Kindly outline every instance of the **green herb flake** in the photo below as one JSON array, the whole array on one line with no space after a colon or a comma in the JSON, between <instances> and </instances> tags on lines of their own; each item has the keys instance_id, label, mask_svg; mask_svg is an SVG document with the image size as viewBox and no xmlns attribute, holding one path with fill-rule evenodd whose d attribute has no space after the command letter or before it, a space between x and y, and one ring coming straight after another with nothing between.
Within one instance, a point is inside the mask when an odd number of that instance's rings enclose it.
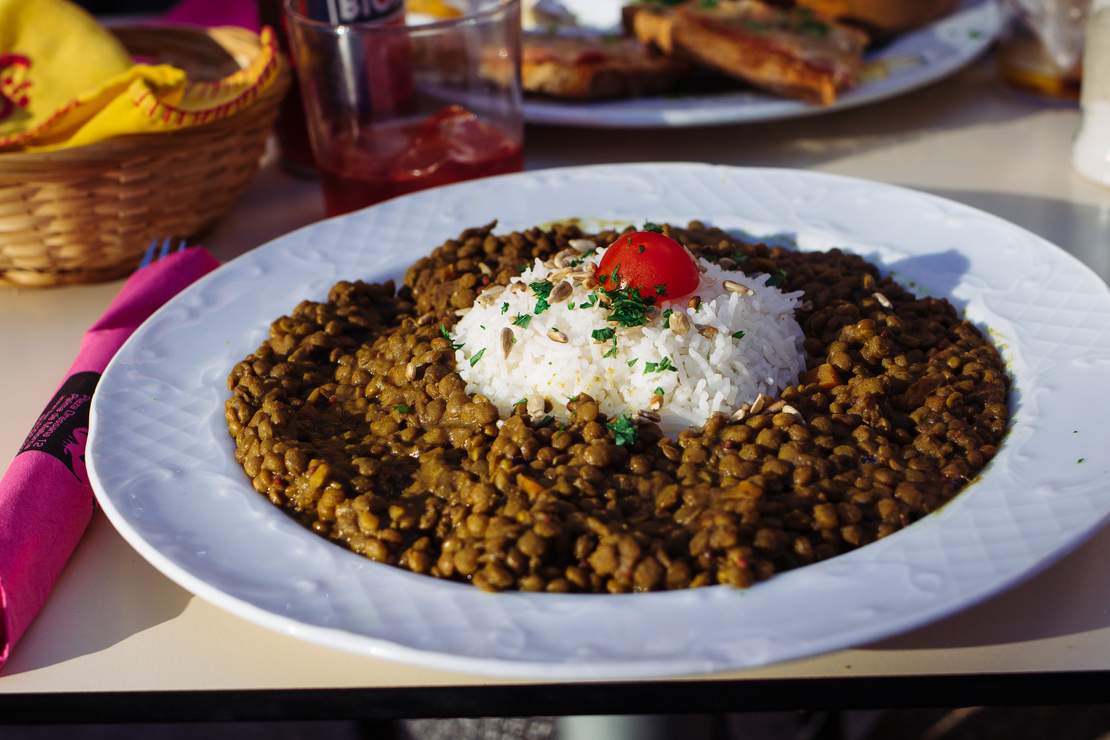
<instances>
[{"instance_id":1,"label":"green herb flake","mask_svg":"<svg viewBox=\"0 0 1110 740\"><path fill-rule=\"evenodd\" d=\"M1080 464L1085 463L1086 459L1081 457L1077 459L1077 464Z\"/></svg>"},{"instance_id":2,"label":"green herb flake","mask_svg":"<svg viewBox=\"0 0 1110 740\"><path fill-rule=\"evenodd\" d=\"M530 263L521 263L518 268L518 272L524 273L530 266Z\"/></svg>"},{"instance_id":3,"label":"green herb flake","mask_svg":"<svg viewBox=\"0 0 1110 740\"><path fill-rule=\"evenodd\" d=\"M522 397L522 398L513 403L513 407L514 406L522 405L527 403L527 399Z\"/></svg>"},{"instance_id":4,"label":"green herb flake","mask_svg":"<svg viewBox=\"0 0 1110 740\"><path fill-rule=\"evenodd\" d=\"M612 347L603 356L604 358L608 358L616 356L618 349L618 344L616 338L613 338L612 343L613 341Z\"/></svg>"},{"instance_id":5,"label":"green herb flake","mask_svg":"<svg viewBox=\"0 0 1110 740\"><path fill-rule=\"evenodd\" d=\"M664 396L665 394L664 390L660 387L656 387L653 391L653 394L659 396Z\"/></svg>"},{"instance_id":6,"label":"green herb flake","mask_svg":"<svg viewBox=\"0 0 1110 740\"><path fill-rule=\"evenodd\" d=\"M775 274L767 281L767 285L778 288L785 284L788 275L787 271L781 269L776 269Z\"/></svg>"},{"instance_id":7,"label":"green herb flake","mask_svg":"<svg viewBox=\"0 0 1110 740\"><path fill-rule=\"evenodd\" d=\"M501 314L506 314L509 309L509 305L507 302L503 302L501 306Z\"/></svg>"},{"instance_id":8,"label":"green herb flake","mask_svg":"<svg viewBox=\"0 0 1110 740\"><path fill-rule=\"evenodd\" d=\"M511 323L516 326L523 328L527 328L529 325L533 317L529 314L518 314Z\"/></svg>"},{"instance_id":9,"label":"green herb flake","mask_svg":"<svg viewBox=\"0 0 1110 740\"><path fill-rule=\"evenodd\" d=\"M439 328L440 333L443 338L447 339L450 343L453 350L461 349L464 345L461 343L454 343L452 335L448 331L442 323Z\"/></svg>"},{"instance_id":10,"label":"green herb flake","mask_svg":"<svg viewBox=\"0 0 1110 740\"><path fill-rule=\"evenodd\" d=\"M717 8L719 4L719 0L700 0L699 7L706 9L713 9Z\"/></svg>"},{"instance_id":11,"label":"green herb flake","mask_svg":"<svg viewBox=\"0 0 1110 740\"><path fill-rule=\"evenodd\" d=\"M555 420L554 416L550 415L545 415L542 419L534 424L532 428L541 429L548 426L552 424Z\"/></svg>"},{"instance_id":12,"label":"green herb flake","mask_svg":"<svg viewBox=\"0 0 1110 740\"><path fill-rule=\"evenodd\" d=\"M744 337L746 333L743 331L737 331L730 334L733 338L738 340L743 338Z\"/></svg>"},{"instance_id":13,"label":"green herb flake","mask_svg":"<svg viewBox=\"0 0 1110 740\"><path fill-rule=\"evenodd\" d=\"M594 330L591 332L591 336L595 341L604 342L614 338L615 336L615 330L612 328L603 328Z\"/></svg>"},{"instance_id":14,"label":"green herb flake","mask_svg":"<svg viewBox=\"0 0 1110 740\"><path fill-rule=\"evenodd\" d=\"M626 362L629 368L633 367L638 360L638 358L634 358Z\"/></svg>"},{"instance_id":15,"label":"green herb flake","mask_svg":"<svg viewBox=\"0 0 1110 740\"><path fill-rule=\"evenodd\" d=\"M974 40L980 39L984 36L983 32L979 30L973 29L968 32L968 37Z\"/></svg>"},{"instance_id":16,"label":"green herb flake","mask_svg":"<svg viewBox=\"0 0 1110 740\"><path fill-rule=\"evenodd\" d=\"M392 407L394 411L400 414L408 414L413 411L413 407L405 404L399 404Z\"/></svg>"},{"instance_id":17,"label":"green herb flake","mask_svg":"<svg viewBox=\"0 0 1110 740\"><path fill-rule=\"evenodd\" d=\"M475 366L482 358L485 352L485 348L482 348L470 358L469 363L471 367Z\"/></svg>"},{"instance_id":18,"label":"green herb flake","mask_svg":"<svg viewBox=\"0 0 1110 740\"><path fill-rule=\"evenodd\" d=\"M670 317L673 313L673 309L665 309L662 313L662 319L664 323L668 322Z\"/></svg>"},{"instance_id":19,"label":"green herb flake","mask_svg":"<svg viewBox=\"0 0 1110 740\"><path fill-rule=\"evenodd\" d=\"M644 225L642 230L645 231L657 233L663 233L663 228L655 223L650 222L646 222Z\"/></svg>"},{"instance_id":20,"label":"green herb flake","mask_svg":"<svg viewBox=\"0 0 1110 740\"><path fill-rule=\"evenodd\" d=\"M655 294L659 296L665 295L667 291L667 288L665 284L655 284Z\"/></svg>"},{"instance_id":21,"label":"green herb flake","mask_svg":"<svg viewBox=\"0 0 1110 740\"><path fill-rule=\"evenodd\" d=\"M638 246L638 253L642 254L646 251L646 247L642 244Z\"/></svg>"},{"instance_id":22,"label":"green herb flake","mask_svg":"<svg viewBox=\"0 0 1110 740\"><path fill-rule=\"evenodd\" d=\"M644 374L649 374L655 372L672 371L677 372L677 367L672 364L671 360L667 357L663 357L659 362L649 362L645 364Z\"/></svg>"},{"instance_id":23,"label":"green herb flake","mask_svg":"<svg viewBox=\"0 0 1110 740\"><path fill-rule=\"evenodd\" d=\"M614 434L614 442L619 446L630 446L636 443L637 437L637 430L630 417L626 415L621 415L617 420L607 423L607 428Z\"/></svg>"},{"instance_id":24,"label":"green herb flake","mask_svg":"<svg viewBox=\"0 0 1110 740\"><path fill-rule=\"evenodd\" d=\"M587 300L579 305L580 308L590 308L596 305L599 299L598 293L594 292L587 295Z\"/></svg>"},{"instance_id":25,"label":"green herb flake","mask_svg":"<svg viewBox=\"0 0 1110 740\"><path fill-rule=\"evenodd\" d=\"M543 314L550 306L547 300L554 286L549 280L531 282L529 286L537 298L537 302L533 311L536 315Z\"/></svg>"}]
</instances>

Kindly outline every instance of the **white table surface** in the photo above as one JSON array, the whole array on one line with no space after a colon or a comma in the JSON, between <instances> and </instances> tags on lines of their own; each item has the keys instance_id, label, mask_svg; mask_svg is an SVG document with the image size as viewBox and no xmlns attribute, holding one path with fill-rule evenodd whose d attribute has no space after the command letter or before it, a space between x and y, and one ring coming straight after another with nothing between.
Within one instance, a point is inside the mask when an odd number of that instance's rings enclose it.
<instances>
[{"instance_id":1,"label":"white table surface","mask_svg":"<svg viewBox=\"0 0 1110 740\"><path fill-rule=\"evenodd\" d=\"M1080 121L1077 106L1027 98L998 86L989 59L936 86L874 106L798 121L712 129L635 132L529 128L526 143L528 169L607 162L674 160L801 168L866 178L918 188L989 211L1040 234L1078 256L1105 279L1110 278L1110 191L1082 180L1070 168L1070 146ZM498 680L431 670L339 653L260 628L215 608L173 584L140 558L98 513L43 610L0 674L0 694L99 691L393 687L498 684ZM1110 531L1102 531L1075 552L1012 590L948 619L883 642L812 659L714 678L825 678L1104 670L1110 667ZM120 283L46 290L0 289L0 383L4 407L0 418L0 459L9 460L64 373L83 333L117 291ZM322 215L316 183L293 179L268 165L244 197L204 241L220 259L228 259Z\"/></svg>"}]
</instances>

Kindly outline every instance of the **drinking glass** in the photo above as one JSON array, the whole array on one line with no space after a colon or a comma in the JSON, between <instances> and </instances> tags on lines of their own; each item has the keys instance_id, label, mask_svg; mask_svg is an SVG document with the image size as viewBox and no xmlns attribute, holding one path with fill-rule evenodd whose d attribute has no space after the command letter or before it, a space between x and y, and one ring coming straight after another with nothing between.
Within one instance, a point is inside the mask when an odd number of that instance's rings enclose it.
<instances>
[{"instance_id":1,"label":"drinking glass","mask_svg":"<svg viewBox=\"0 0 1110 740\"><path fill-rule=\"evenodd\" d=\"M523 169L523 132L520 79L520 0L458 0L460 17L418 24L401 16L396 22L333 24L305 16L305 0L284 0L293 56L302 90L310 139L320 174L328 216L347 212L402 194L434 186Z\"/></svg>"}]
</instances>

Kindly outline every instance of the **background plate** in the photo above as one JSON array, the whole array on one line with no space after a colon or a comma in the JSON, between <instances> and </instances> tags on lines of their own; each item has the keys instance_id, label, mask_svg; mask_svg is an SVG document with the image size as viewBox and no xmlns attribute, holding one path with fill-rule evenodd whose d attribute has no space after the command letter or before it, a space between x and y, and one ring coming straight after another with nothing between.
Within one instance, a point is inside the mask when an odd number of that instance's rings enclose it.
<instances>
[{"instance_id":1,"label":"background plate","mask_svg":"<svg viewBox=\"0 0 1110 740\"><path fill-rule=\"evenodd\" d=\"M1104 389L1110 385L1110 290L1073 257L1019 227L957 203L893 186L797 171L684 164L637 164L548 170L487 179L418 193L293 232L224 266L179 295L143 325L111 362L93 399L88 469L101 507L125 539L163 573L197 595L256 623L335 648L450 670L548 678L639 677L745 668L855 645L911 628L970 605L1042 567L1080 542L1110 514L1105 447L1099 438L1108 415ZM1014 376L1014 427L988 470L969 489L940 511L882 541L828 561L786 573L744 591L720 587L665 593L618 595L487 594L472 587L425 577L371 562L310 533L254 492L236 463L223 415L228 370L266 338L269 323L304 298L323 299L334 280L395 277L420 254L466 227L500 219L500 232L575 216L640 222L702 220L727 228L797 240L802 249L841 246L866 256L927 293L947 297L995 334Z\"/></svg>"},{"instance_id":2,"label":"background plate","mask_svg":"<svg viewBox=\"0 0 1110 740\"><path fill-rule=\"evenodd\" d=\"M523 111L528 122L582 127L629 128L685 127L779 120L826 113L866 104L908 92L948 76L975 58L989 46L1003 25L1004 15L995 0L964 0L952 15L904 35L867 57L868 62L885 69L886 77L865 82L839 98L833 106L821 107L756 91L741 91L710 94L659 96L623 100L582 103L560 102L552 99L526 98ZM611 0L566 0L565 4L599 29L616 28L620 4Z\"/></svg>"}]
</instances>

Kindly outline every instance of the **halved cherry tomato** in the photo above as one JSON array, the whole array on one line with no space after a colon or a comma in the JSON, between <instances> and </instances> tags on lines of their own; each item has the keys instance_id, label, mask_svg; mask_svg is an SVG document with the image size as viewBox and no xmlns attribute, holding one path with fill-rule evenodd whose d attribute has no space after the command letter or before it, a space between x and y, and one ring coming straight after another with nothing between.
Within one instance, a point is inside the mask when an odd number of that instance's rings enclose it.
<instances>
[{"instance_id":1,"label":"halved cherry tomato","mask_svg":"<svg viewBox=\"0 0 1110 740\"><path fill-rule=\"evenodd\" d=\"M654 297L657 301L678 299L698 289L699 271L690 253L675 240L661 233L650 231L637 231L621 235L607 249L597 270L596 278L605 290L616 290L624 284L637 288L643 298ZM615 272L618 276L615 284L612 279Z\"/></svg>"}]
</instances>

